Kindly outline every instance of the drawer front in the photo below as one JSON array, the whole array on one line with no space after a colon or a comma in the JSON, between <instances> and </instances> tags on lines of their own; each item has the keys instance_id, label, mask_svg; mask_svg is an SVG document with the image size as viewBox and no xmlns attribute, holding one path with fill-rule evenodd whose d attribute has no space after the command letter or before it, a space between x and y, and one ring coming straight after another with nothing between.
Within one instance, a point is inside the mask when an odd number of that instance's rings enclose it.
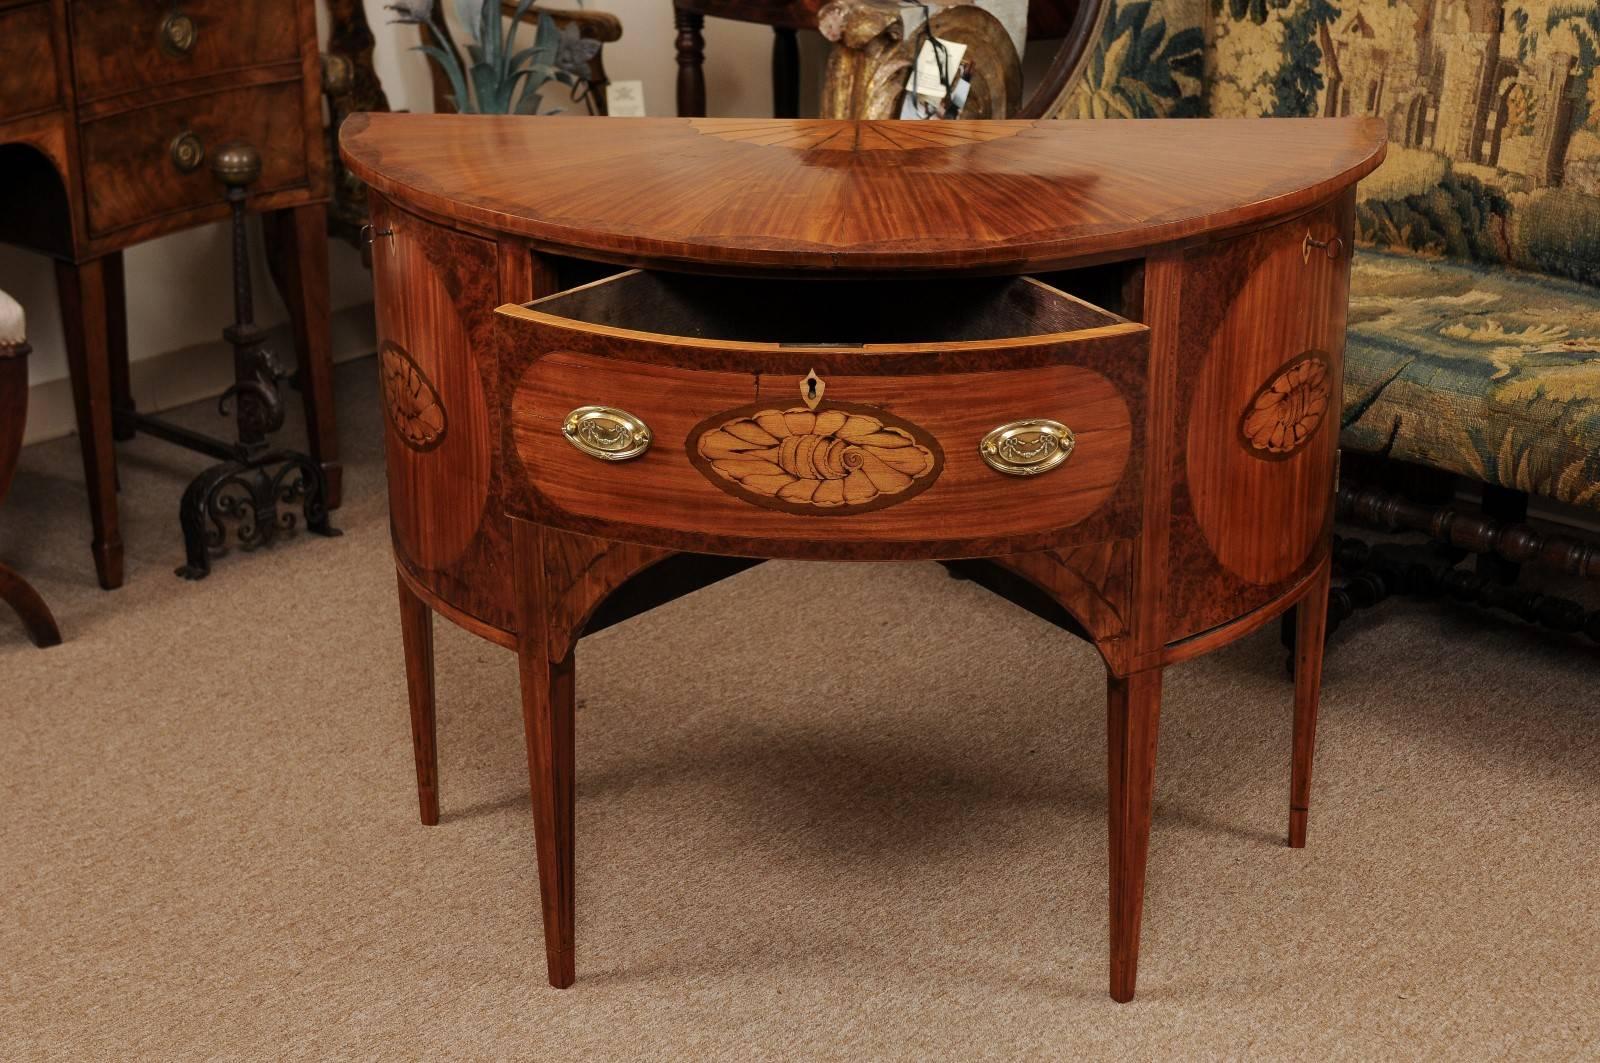
<instances>
[{"instance_id":1,"label":"drawer front","mask_svg":"<svg viewBox=\"0 0 1600 1063\"><path fill-rule=\"evenodd\" d=\"M72 44L78 95L85 101L249 66L295 59L299 54L296 2L289 0L76 0L71 4Z\"/></svg>"},{"instance_id":2,"label":"drawer front","mask_svg":"<svg viewBox=\"0 0 1600 1063\"><path fill-rule=\"evenodd\" d=\"M251 188L252 195L279 190L306 183L304 116L299 80L225 91L125 113L83 125L81 138L90 229L98 234L170 213L223 201L223 189L209 171L209 154L231 140L244 140L256 148L262 159L262 175ZM188 136L206 155L190 168L181 165L174 144Z\"/></svg>"},{"instance_id":3,"label":"drawer front","mask_svg":"<svg viewBox=\"0 0 1600 1063\"><path fill-rule=\"evenodd\" d=\"M829 557L847 549L857 558L988 556L1128 531L1138 477L1144 387L1138 380L1117 381L1071 355L1118 352L1122 365L1141 365L1146 333L1138 332L1074 351L1067 344L1059 363L1009 371L876 375L850 371L848 361L818 373L820 400L808 409L809 375L793 372L708 371L561 349L535 359L509 389L507 410L508 506L514 514L555 526L659 545L756 556ZM989 466L979 451L986 434L1008 422L1043 418L1066 424L1075 440L1067 461L1039 475L1007 475ZM652 439L647 451L630 461L602 461L575 446L563 429L571 411L586 406L615 407L645 422Z\"/></svg>"},{"instance_id":4,"label":"drawer front","mask_svg":"<svg viewBox=\"0 0 1600 1063\"><path fill-rule=\"evenodd\" d=\"M0 120L27 115L50 108L60 100L49 3L39 3L0 11Z\"/></svg>"}]
</instances>

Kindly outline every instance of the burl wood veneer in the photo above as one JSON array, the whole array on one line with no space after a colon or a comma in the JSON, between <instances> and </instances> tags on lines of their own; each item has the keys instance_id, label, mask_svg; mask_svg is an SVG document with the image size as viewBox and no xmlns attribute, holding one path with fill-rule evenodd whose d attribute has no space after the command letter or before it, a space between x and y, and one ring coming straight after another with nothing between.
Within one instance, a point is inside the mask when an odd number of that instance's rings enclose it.
<instances>
[{"instance_id":1,"label":"burl wood veneer","mask_svg":"<svg viewBox=\"0 0 1600 1063\"><path fill-rule=\"evenodd\" d=\"M573 982L574 646L581 635L770 558L944 561L1091 640L1107 666L1111 996L1123 1002L1134 994L1163 667L1225 645L1299 604L1288 842L1304 845L1328 572L1354 184L1383 158L1383 124L1372 120L918 123L494 118L378 114L348 119L341 140L350 169L371 185L391 504L422 818L438 822L431 612L519 652L550 982Z\"/></svg>"}]
</instances>

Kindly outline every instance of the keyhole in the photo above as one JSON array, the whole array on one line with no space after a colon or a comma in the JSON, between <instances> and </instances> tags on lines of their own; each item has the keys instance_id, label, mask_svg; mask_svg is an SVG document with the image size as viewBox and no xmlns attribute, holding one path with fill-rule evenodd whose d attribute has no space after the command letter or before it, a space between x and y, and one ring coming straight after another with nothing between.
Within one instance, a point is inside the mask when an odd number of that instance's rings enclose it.
<instances>
[{"instance_id":1,"label":"keyhole","mask_svg":"<svg viewBox=\"0 0 1600 1063\"><path fill-rule=\"evenodd\" d=\"M811 398L816 398L817 394L817 382L814 378L807 381L808 391L808 396Z\"/></svg>"}]
</instances>

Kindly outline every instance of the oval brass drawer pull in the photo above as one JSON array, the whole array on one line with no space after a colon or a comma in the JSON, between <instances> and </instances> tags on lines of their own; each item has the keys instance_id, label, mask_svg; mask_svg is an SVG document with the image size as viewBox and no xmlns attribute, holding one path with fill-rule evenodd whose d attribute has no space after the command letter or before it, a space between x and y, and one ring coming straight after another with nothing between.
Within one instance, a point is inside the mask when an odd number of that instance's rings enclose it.
<instances>
[{"instance_id":1,"label":"oval brass drawer pull","mask_svg":"<svg viewBox=\"0 0 1600 1063\"><path fill-rule=\"evenodd\" d=\"M197 40L198 29L192 18L180 12L173 12L166 17L161 24L159 37L161 50L170 56L181 57L191 52Z\"/></svg>"},{"instance_id":2,"label":"oval brass drawer pull","mask_svg":"<svg viewBox=\"0 0 1600 1063\"><path fill-rule=\"evenodd\" d=\"M1008 423L995 428L985 435L979 447L983 461L998 472L1014 476L1032 476L1047 472L1063 464L1071 454L1075 445L1075 436L1067 426L1049 419L1027 419Z\"/></svg>"},{"instance_id":3,"label":"oval brass drawer pull","mask_svg":"<svg viewBox=\"0 0 1600 1063\"><path fill-rule=\"evenodd\" d=\"M652 438L649 428L642 420L620 409L604 406L583 406L571 411L564 420L562 427L563 436L577 449L594 458L614 462L626 461L642 455L651 446Z\"/></svg>"},{"instance_id":4,"label":"oval brass drawer pull","mask_svg":"<svg viewBox=\"0 0 1600 1063\"><path fill-rule=\"evenodd\" d=\"M191 131L185 131L172 140L169 151L172 163L180 172L187 173L197 170L204 162L206 153L203 144L197 135Z\"/></svg>"}]
</instances>

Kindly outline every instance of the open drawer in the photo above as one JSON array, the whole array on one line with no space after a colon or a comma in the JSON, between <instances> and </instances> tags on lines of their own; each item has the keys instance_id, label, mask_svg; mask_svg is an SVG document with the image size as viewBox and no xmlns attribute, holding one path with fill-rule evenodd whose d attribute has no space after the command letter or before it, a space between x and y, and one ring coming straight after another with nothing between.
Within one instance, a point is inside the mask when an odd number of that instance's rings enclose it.
<instances>
[{"instance_id":1,"label":"open drawer","mask_svg":"<svg viewBox=\"0 0 1600 1063\"><path fill-rule=\"evenodd\" d=\"M993 555L1129 533L1136 518L1148 343L1148 330L1031 278L885 280L743 280L632 271L528 304L500 307L499 368L509 513L549 525L653 545L757 556L910 558Z\"/></svg>"}]
</instances>

